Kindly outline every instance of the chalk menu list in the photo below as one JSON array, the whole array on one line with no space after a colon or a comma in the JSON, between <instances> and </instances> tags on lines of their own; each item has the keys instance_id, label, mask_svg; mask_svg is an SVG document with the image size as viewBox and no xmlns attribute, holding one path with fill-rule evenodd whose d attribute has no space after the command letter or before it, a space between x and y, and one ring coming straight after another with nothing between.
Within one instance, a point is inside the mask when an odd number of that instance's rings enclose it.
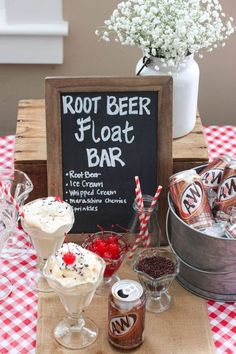
<instances>
[{"instance_id":1,"label":"chalk menu list","mask_svg":"<svg viewBox=\"0 0 236 354\"><path fill-rule=\"evenodd\" d=\"M133 92L112 92L60 93L61 117L63 192L63 199L73 206L75 217L75 222L71 233L94 232L100 231L96 225L100 225L108 231L112 225L118 225L127 228L133 213L132 205L135 197L135 189L134 176L139 175L143 193L153 195L157 184L157 129L158 93L151 91L144 92L140 91Z\"/></svg>"}]
</instances>

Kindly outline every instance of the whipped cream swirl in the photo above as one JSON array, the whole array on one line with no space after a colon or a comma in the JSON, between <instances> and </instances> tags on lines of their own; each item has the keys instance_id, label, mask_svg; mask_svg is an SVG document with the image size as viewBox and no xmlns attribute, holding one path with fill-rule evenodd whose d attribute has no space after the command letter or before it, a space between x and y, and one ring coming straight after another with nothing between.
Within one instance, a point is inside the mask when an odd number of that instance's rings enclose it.
<instances>
[{"instance_id":1,"label":"whipped cream swirl","mask_svg":"<svg viewBox=\"0 0 236 354\"><path fill-rule=\"evenodd\" d=\"M54 254L56 255L51 256L48 262L48 276L57 280L64 286L70 286L88 283L95 283L100 275L103 265L100 258L95 254L87 250L76 244L72 243L64 243L60 249ZM73 255L71 258L69 263L67 262L68 258L68 254Z\"/></svg>"}]
</instances>

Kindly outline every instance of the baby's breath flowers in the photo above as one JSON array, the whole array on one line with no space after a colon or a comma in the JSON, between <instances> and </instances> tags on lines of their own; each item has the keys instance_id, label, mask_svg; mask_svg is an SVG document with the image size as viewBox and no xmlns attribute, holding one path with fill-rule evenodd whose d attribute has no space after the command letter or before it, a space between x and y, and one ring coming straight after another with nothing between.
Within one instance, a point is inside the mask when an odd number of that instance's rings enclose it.
<instances>
[{"instance_id":1,"label":"baby's breath flowers","mask_svg":"<svg viewBox=\"0 0 236 354\"><path fill-rule=\"evenodd\" d=\"M119 3L109 19L105 21L105 26L95 32L99 37L108 42L112 38L123 45L138 46L146 57L160 57L166 65L177 66L182 62L187 55L197 53L203 49L210 51L217 47L220 42L225 46L225 40L234 32L233 19L225 15L219 0L127 0Z\"/></svg>"}]
</instances>

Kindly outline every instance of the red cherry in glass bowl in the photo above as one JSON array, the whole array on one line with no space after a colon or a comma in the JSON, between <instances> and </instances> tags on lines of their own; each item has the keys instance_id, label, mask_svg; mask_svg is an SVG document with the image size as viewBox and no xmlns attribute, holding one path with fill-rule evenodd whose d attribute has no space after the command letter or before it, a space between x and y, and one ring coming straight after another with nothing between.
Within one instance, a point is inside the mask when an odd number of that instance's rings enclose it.
<instances>
[{"instance_id":1,"label":"red cherry in glass bowl","mask_svg":"<svg viewBox=\"0 0 236 354\"><path fill-rule=\"evenodd\" d=\"M115 282L119 280L119 277L115 274L119 269L126 254L129 249L129 244L127 236L111 231L102 231L88 236L84 242L82 246L87 249L97 254L104 259L106 263L106 267L104 273L103 281L96 291L96 295L107 295L109 292L111 287Z\"/></svg>"}]
</instances>

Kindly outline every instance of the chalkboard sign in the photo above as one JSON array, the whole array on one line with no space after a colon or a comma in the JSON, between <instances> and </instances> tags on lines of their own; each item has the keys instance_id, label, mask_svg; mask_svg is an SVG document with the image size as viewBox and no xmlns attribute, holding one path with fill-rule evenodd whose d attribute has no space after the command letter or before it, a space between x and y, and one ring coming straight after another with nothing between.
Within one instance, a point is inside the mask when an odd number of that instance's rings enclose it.
<instances>
[{"instance_id":1,"label":"chalkboard sign","mask_svg":"<svg viewBox=\"0 0 236 354\"><path fill-rule=\"evenodd\" d=\"M135 196L135 190L134 176L139 175L143 193L153 195L158 184L167 185L167 177L172 173L171 138L171 115L172 103L171 98L172 82L169 77L157 77L136 78L46 78L46 105L48 176L48 190L50 195L59 195L73 207L75 215L75 222L71 233L75 234L95 232L99 231L97 224L106 229L110 229L112 224L128 228L132 213L132 206Z\"/></svg>"}]
</instances>

